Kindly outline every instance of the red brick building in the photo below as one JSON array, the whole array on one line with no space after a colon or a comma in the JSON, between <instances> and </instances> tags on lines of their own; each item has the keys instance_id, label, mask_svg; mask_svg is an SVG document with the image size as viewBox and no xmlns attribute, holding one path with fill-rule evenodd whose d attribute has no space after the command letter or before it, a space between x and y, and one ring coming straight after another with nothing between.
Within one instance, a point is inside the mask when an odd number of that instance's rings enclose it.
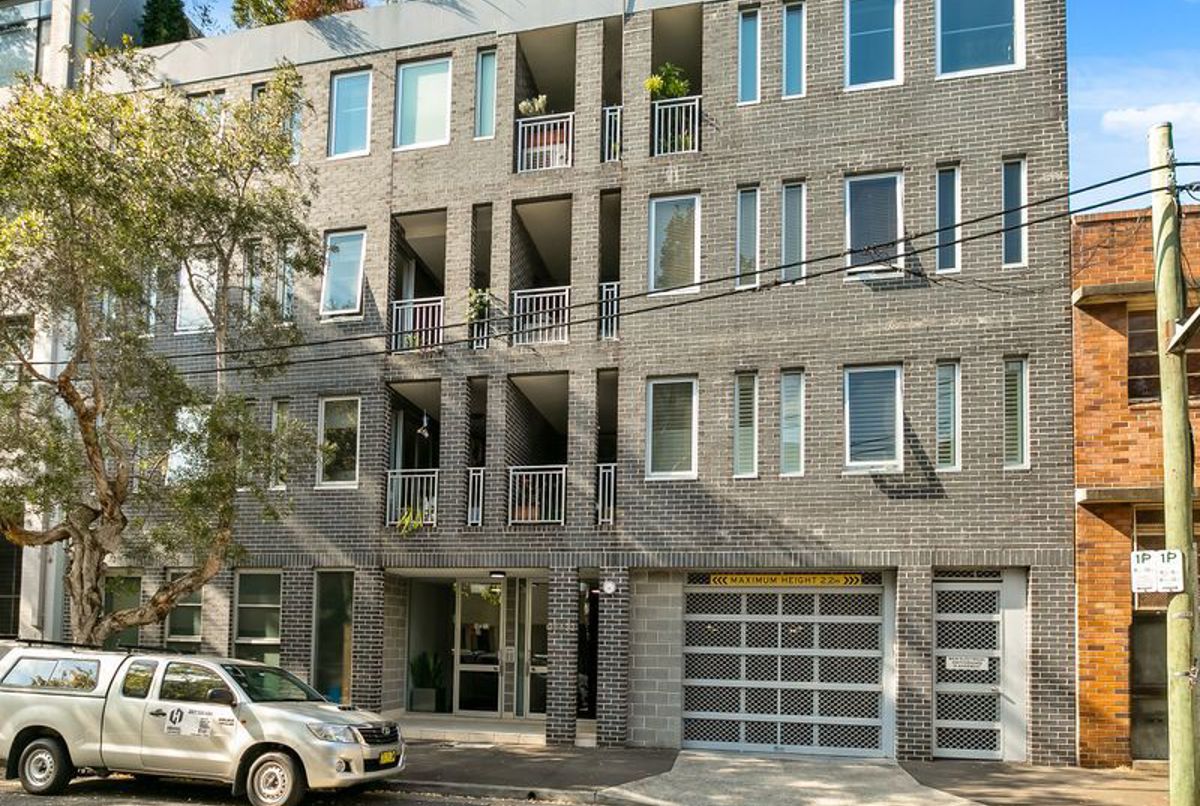
<instances>
[{"instance_id":1,"label":"red brick building","mask_svg":"<svg viewBox=\"0 0 1200 806\"><path fill-rule=\"evenodd\" d=\"M1136 548L1162 548L1161 433L1153 292L1153 265L1150 210L1146 209L1076 217L1072 229L1075 393L1076 549L1079 665L1079 760L1084 766L1114 766L1140 759L1164 758L1166 750L1164 595L1133 595L1130 591L1129 552ZM1183 241L1188 284L1197 288L1190 271L1200 271L1200 206L1184 208ZM1189 355L1189 380L1194 403L1192 426L1200 431L1200 346ZM1200 291L1193 291L1189 302L1196 305Z\"/></svg>"}]
</instances>

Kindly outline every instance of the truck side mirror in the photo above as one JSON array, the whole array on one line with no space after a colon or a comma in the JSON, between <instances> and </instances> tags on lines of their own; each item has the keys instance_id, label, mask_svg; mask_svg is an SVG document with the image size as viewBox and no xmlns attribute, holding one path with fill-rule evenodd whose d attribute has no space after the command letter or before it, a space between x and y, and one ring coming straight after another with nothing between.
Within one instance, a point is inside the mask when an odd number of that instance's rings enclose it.
<instances>
[{"instance_id":1,"label":"truck side mirror","mask_svg":"<svg viewBox=\"0 0 1200 806\"><path fill-rule=\"evenodd\" d=\"M235 699L233 694L228 688L212 688L207 691L206 700L210 703L231 706L235 705Z\"/></svg>"}]
</instances>

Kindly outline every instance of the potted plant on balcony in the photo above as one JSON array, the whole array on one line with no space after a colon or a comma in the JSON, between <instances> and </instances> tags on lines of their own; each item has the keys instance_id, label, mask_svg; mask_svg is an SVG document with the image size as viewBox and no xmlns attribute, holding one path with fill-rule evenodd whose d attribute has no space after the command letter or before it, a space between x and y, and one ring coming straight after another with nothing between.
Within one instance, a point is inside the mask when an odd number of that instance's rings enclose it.
<instances>
[{"instance_id":1,"label":"potted plant on balcony","mask_svg":"<svg viewBox=\"0 0 1200 806\"><path fill-rule=\"evenodd\" d=\"M538 167L556 167L566 162L567 156L568 124L563 120L554 120L523 127L519 131L520 147L526 155L539 155L532 158ZM517 104L517 111L521 118L541 117L548 114L548 102L545 93L525 99Z\"/></svg>"},{"instance_id":2,"label":"potted plant on balcony","mask_svg":"<svg viewBox=\"0 0 1200 806\"><path fill-rule=\"evenodd\" d=\"M409 668L412 682L411 697L411 710L415 712L434 712L438 710L443 688L443 666L440 656L424 651L410 661Z\"/></svg>"},{"instance_id":3,"label":"potted plant on balcony","mask_svg":"<svg viewBox=\"0 0 1200 806\"><path fill-rule=\"evenodd\" d=\"M690 82L683 68L670 62L665 62L645 80L644 86L650 94L652 102L664 101L688 96L690 92ZM693 147L691 126L699 122L691 120L690 125L680 126L677 119L675 127L664 126L660 128L657 111L653 118L654 122L655 152L659 154L690 151Z\"/></svg>"},{"instance_id":4,"label":"potted plant on balcony","mask_svg":"<svg viewBox=\"0 0 1200 806\"><path fill-rule=\"evenodd\" d=\"M546 114L548 101L545 94L530 97L520 101L517 105L518 114L523 118L541 116Z\"/></svg>"},{"instance_id":5,"label":"potted plant on balcony","mask_svg":"<svg viewBox=\"0 0 1200 806\"><path fill-rule=\"evenodd\" d=\"M490 288L470 288L468 292L467 307L467 319L473 347L480 344L486 348L489 333L491 329L487 320L489 315L491 304Z\"/></svg>"}]
</instances>

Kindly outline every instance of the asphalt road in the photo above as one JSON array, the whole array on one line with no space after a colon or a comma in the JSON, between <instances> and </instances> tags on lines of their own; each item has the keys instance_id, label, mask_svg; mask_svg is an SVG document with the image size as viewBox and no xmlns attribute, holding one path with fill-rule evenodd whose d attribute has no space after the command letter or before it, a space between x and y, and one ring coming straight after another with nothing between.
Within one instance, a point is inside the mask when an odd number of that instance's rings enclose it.
<instances>
[{"instance_id":1,"label":"asphalt road","mask_svg":"<svg viewBox=\"0 0 1200 806\"><path fill-rule=\"evenodd\" d=\"M74 781L63 795L52 797L34 797L25 793L17 781L0 781L0 806L81 806L85 804L103 804L107 806L175 806L179 804L191 804L195 806L248 806L247 800L230 796L228 788L198 783L177 781L146 783L135 781L127 777L115 775L107 779L85 778ZM516 806L516 801L405 794L379 789L340 794L310 794L304 802L305 806L435 806Z\"/></svg>"}]
</instances>

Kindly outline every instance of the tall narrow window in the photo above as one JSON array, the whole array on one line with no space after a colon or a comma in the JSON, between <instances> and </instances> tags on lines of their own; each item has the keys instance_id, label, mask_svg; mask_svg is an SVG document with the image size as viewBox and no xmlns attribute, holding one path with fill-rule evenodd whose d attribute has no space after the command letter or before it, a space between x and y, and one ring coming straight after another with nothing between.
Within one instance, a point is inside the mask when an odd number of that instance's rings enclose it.
<instances>
[{"instance_id":1,"label":"tall narrow window","mask_svg":"<svg viewBox=\"0 0 1200 806\"><path fill-rule=\"evenodd\" d=\"M738 191L737 198L737 277L736 284L738 288L753 287L759 285L759 251L758 247L759 233L759 188L745 188Z\"/></svg>"},{"instance_id":2,"label":"tall narrow window","mask_svg":"<svg viewBox=\"0 0 1200 806\"><path fill-rule=\"evenodd\" d=\"M893 273L904 264L901 244L903 237L903 221L902 204L903 182L900 173L847 178L846 193L847 246L850 251L847 264L853 272Z\"/></svg>"},{"instance_id":3,"label":"tall narrow window","mask_svg":"<svg viewBox=\"0 0 1200 806\"><path fill-rule=\"evenodd\" d=\"M479 51L477 56L476 75L475 138L492 138L495 133L496 72L497 56L495 49Z\"/></svg>"},{"instance_id":4,"label":"tall narrow window","mask_svg":"<svg viewBox=\"0 0 1200 806\"><path fill-rule=\"evenodd\" d=\"M956 362L940 362L936 368L936 465L939 470L957 470L960 462L959 449L960 373L960 364Z\"/></svg>"},{"instance_id":5,"label":"tall narrow window","mask_svg":"<svg viewBox=\"0 0 1200 806\"><path fill-rule=\"evenodd\" d=\"M780 475L802 475L804 470L804 391L805 381L803 371L789 371L781 374L780 391Z\"/></svg>"},{"instance_id":6,"label":"tall narrow window","mask_svg":"<svg viewBox=\"0 0 1200 806\"><path fill-rule=\"evenodd\" d=\"M358 480L358 467L360 400L357 396L321 399L318 428L322 453L318 467L317 486L344 487L354 487Z\"/></svg>"},{"instance_id":7,"label":"tall narrow window","mask_svg":"<svg viewBox=\"0 0 1200 806\"><path fill-rule=\"evenodd\" d=\"M1028 361L1024 358L1011 358L1004 361L1004 466L1008 468L1021 469L1029 466L1028 445Z\"/></svg>"},{"instance_id":8,"label":"tall narrow window","mask_svg":"<svg viewBox=\"0 0 1200 806\"><path fill-rule=\"evenodd\" d=\"M196 652L199 647L201 639L202 611L202 587L177 600L175 607L171 610L166 623L166 647L175 651L188 652ZM170 574L171 582L186 574L185 571L177 571Z\"/></svg>"},{"instance_id":9,"label":"tall narrow window","mask_svg":"<svg viewBox=\"0 0 1200 806\"><path fill-rule=\"evenodd\" d=\"M302 114L302 104L297 104L285 127L291 141L291 164L297 164L300 158ZM251 94L252 101L257 102L267 90L269 85L265 82L260 82L252 85Z\"/></svg>"},{"instance_id":10,"label":"tall narrow window","mask_svg":"<svg viewBox=\"0 0 1200 806\"><path fill-rule=\"evenodd\" d=\"M977 72L1019 66L1023 59L1022 32L1023 0L938 0L938 75Z\"/></svg>"},{"instance_id":11,"label":"tall narrow window","mask_svg":"<svg viewBox=\"0 0 1200 806\"><path fill-rule=\"evenodd\" d=\"M693 378L650 380L647 385L647 422L646 472L647 478L696 478L696 464L698 405L698 382Z\"/></svg>"},{"instance_id":12,"label":"tall narrow window","mask_svg":"<svg viewBox=\"0 0 1200 806\"><path fill-rule=\"evenodd\" d=\"M901 17L900 0L845 0L846 32L846 82L848 87L860 87L892 83L900 79L902 59Z\"/></svg>"},{"instance_id":13,"label":"tall narrow window","mask_svg":"<svg viewBox=\"0 0 1200 806\"><path fill-rule=\"evenodd\" d=\"M326 262L320 309L321 316L356 314L361 312L362 283L365 233L360 231L329 234L326 238Z\"/></svg>"},{"instance_id":14,"label":"tall narrow window","mask_svg":"<svg viewBox=\"0 0 1200 806\"><path fill-rule=\"evenodd\" d=\"M699 250L700 226L700 197L695 195L650 199L650 269L649 288L652 292L675 291L696 291L700 275Z\"/></svg>"},{"instance_id":15,"label":"tall narrow window","mask_svg":"<svg viewBox=\"0 0 1200 806\"><path fill-rule=\"evenodd\" d=\"M276 280L276 301L279 307L279 316L284 320L291 321L294 316L294 269L293 262L294 250L291 245L284 245L279 248L278 260L279 264Z\"/></svg>"},{"instance_id":16,"label":"tall narrow window","mask_svg":"<svg viewBox=\"0 0 1200 806\"><path fill-rule=\"evenodd\" d=\"M333 157L349 156L369 153L369 132L371 77L369 70L335 75L331 78L328 147L328 156Z\"/></svg>"},{"instance_id":17,"label":"tall narrow window","mask_svg":"<svg viewBox=\"0 0 1200 806\"><path fill-rule=\"evenodd\" d=\"M1026 164L1023 159L1004 161L1003 168L1003 264L1007 267L1018 267L1026 264L1027 230L1026 226L1027 210L1023 208L1026 203Z\"/></svg>"},{"instance_id":18,"label":"tall narrow window","mask_svg":"<svg viewBox=\"0 0 1200 806\"><path fill-rule=\"evenodd\" d=\"M349 702L351 677L353 571L323 571L316 574L315 637L313 680L314 687L332 703Z\"/></svg>"},{"instance_id":19,"label":"tall narrow window","mask_svg":"<svg viewBox=\"0 0 1200 806\"><path fill-rule=\"evenodd\" d=\"M759 51L759 15L758 8L742 10L739 15L738 78L738 102L743 104L758 102L760 86Z\"/></svg>"},{"instance_id":20,"label":"tall narrow window","mask_svg":"<svg viewBox=\"0 0 1200 806\"><path fill-rule=\"evenodd\" d=\"M902 431L901 368L897 366L846 368L844 376L844 424L846 435L846 468L853 470L876 471L893 471L903 469L900 435Z\"/></svg>"},{"instance_id":21,"label":"tall narrow window","mask_svg":"<svg viewBox=\"0 0 1200 806\"><path fill-rule=\"evenodd\" d=\"M109 613L138 607L141 603L141 577L133 575L126 576L115 575L104 578L104 612ZM104 647L108 649L137 646L139 642L140 628L132 625L110 636L104 642Z\"/></svg>"},{"instance_id":22,"label":"tall narrow window","mask_svg":"<svg viewBox=\"0 0 1200 806\"><path fill-rule=\"evenodd\" d=\"M202 258L194 258L185 265L181 265L178 278L176 333L207 331L212 329L212 322L208 313L215 305L216 298L217 272L215 263Z\"/></svg>"},{"instance_id":23,"label":"tall narrow window","mask_svg":"<svg viewBox=\"0 0 1200 806\"><path fill-rule=\"evenodd\" d=\"M783 36L783 97L801 97L805 93L806 45L806 7L804 3L792 3L784 7Z\"/></svg>"},{"instance_id":24,"label":"tall narrow window","mask_svg":"<svg viewBox=\"0 0 1200 806\"><path fill-rule=\"evenodd\" d=\"M734 463L733 473L735 477L753 477L757 475L758 451L757 419L758 415L758 379L755 373L742 373L735 376L734 393L734 441L733 445Z\"/></svg>"},{"instance_id":25,"label":"tall narrow window","mask_svg":"<svg viewBox=\"0 0 1200 806\"><path fill-rule=\"evenodd\" d=\"M289 418L290 406L290 401L286 399L277 399L272 401L271 420L271 434L277 434L286 424ZM287 483L286 467L282 457L274 456L272 462L270 484L272 488L281 489L285 488Z\"/></svg>"},{"instance_id":26,"label":"tall narrow window","mask_svg":"<svg viewBox=\"0 0 1200 806\"><path fill-rule=\"evenodd\" d=\"M397 148L415 148L447 144L450 138L449 125L451 102L451 59L438 59L430 61L399 65L397 71L396 131L395 144Z\"/></svg>"},{"instance_id":27,"label":"tall narrow window","mask_svg":"<svg viewBox=\"0 0 1200 806\"><path fill-rule=\"evenodd\" d=\"M806 272L804 263L806 251L805 236L805 210L806 206L805 185L799 183L784 185L782 200L782 261L781 278L786 281L794 281L803 279Z\"/></svg>"},{"instance_id":28,"label":"tall narrow window","mask_svg":"<svg viewBox=\"0 0 1200 806\"><path fill-rule=\"evenodd\" d=\"M237 575L234 653L236 658L255 661L278 666L280 661L281 576L279 572L241 571Z\"/></svg>"},{"instance_id":29,"label":"tall narrow window","mask_svg":"<svg viewBox=\"0 0 1200 806\"><path fill-rule=\"evenodd\" d=\"M937 272L953 272L959 270L959 244L960 230L958 226L959 216L959 170L956 166L939 169L937 176L937 223L938 229Z\"/></svg>"}]
</instances>

